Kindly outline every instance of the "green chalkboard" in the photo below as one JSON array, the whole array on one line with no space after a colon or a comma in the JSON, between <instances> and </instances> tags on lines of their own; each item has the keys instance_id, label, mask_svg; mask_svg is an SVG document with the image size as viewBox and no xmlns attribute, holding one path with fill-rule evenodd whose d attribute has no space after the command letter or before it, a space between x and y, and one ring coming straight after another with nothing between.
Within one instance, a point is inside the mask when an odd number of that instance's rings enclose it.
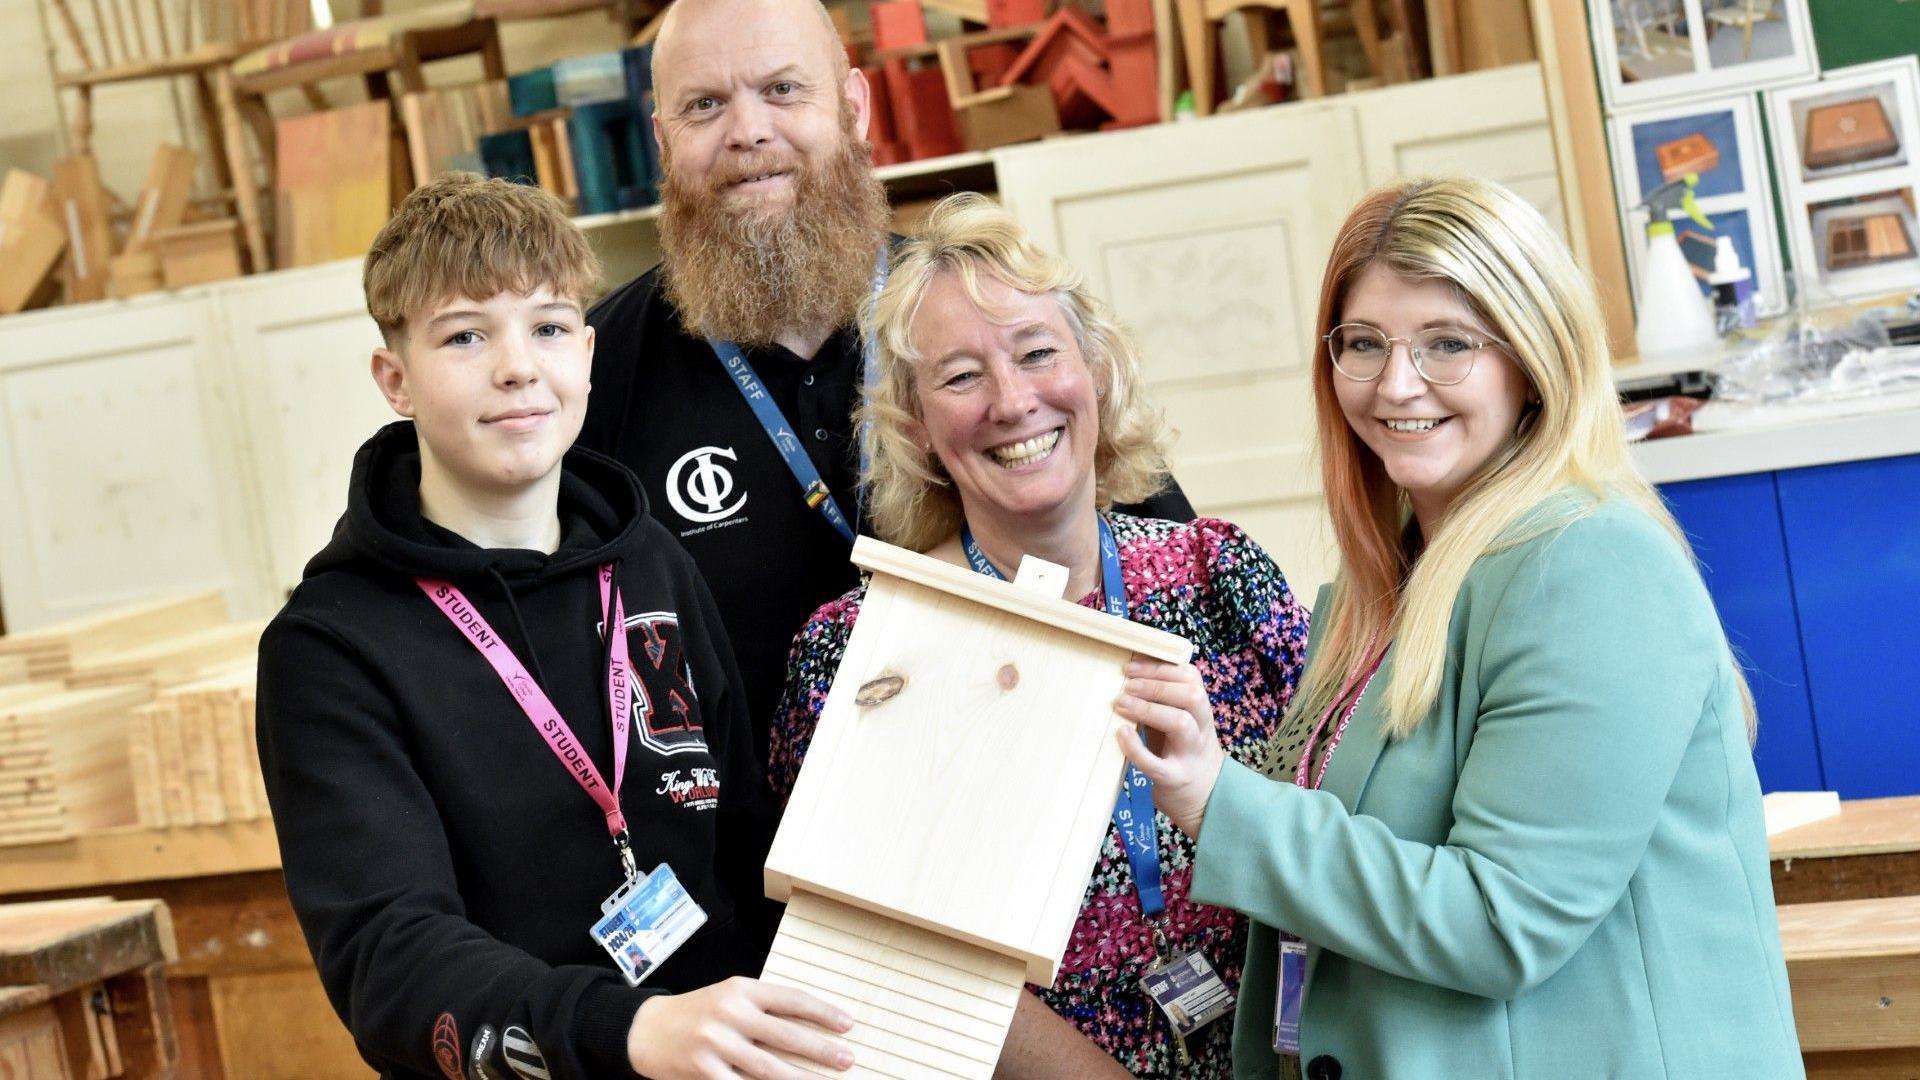
<instances>
[{"instance_id":1,"label":"green chalkboard","mask_svg":"<svg viewBox=\"0 0 1920 1080\"><path fill-rule=\"evenodd\" d=\"M1823 70L1920 53L1920 0L1808 0L1820 65Z\"/></svg>"}]
</instances>

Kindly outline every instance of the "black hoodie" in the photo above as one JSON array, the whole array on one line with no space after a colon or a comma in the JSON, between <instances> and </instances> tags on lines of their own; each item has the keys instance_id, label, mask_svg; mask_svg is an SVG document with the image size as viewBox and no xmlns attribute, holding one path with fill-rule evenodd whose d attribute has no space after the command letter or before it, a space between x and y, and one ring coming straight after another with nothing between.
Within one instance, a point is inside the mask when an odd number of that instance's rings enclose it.
<instances>
[{"instance_id":1,"label":"black hoodie","mask_svg":"<svg viewBox=\"0 0 1920 1080\"><path fill-rule=\"evenodd\" d=\"M758 971L773 933L773 908L761 898L761 872L774 821L763 771L754 755L742 687L711 598L688 556L650 516L634 475L608 458L580 449L566 454L559 497L562 538L557 552L480 548L422 519L418 496L421 458L411 422L387 426L357 453L346 515L260 643L258 739L290 897L330 998L368 1061L388 1077L481 1078L627 1076L626 1031L642 999ZM622 801L641 873L666 862L709 916L706 925L637 988L628 987L588 931L622 872L600 810L551 750L485 659L414 583L419 576L452 581L540 682L608 783L613 775L597 567L612 562L624 604L637 693Z\"/></svg>"}]
</instances>

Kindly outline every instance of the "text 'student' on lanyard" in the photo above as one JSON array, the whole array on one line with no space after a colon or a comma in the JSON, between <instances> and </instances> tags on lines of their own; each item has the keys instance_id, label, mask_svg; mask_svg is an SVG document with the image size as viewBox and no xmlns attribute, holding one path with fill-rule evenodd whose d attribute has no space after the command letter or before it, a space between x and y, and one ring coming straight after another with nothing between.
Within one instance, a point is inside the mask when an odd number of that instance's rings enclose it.
<instances>
[{"instance_id":1,"label":"text 'student' on lanyard","mask_svg":"<svg viewBox=\"0 0 1920 1080\"><path fill-rule=\"evenodd\" d=\"M1294 783L1298 786L1317 790L1323 781L1334 751L1384 659L1386 649L1376 634L1363 655L1372 657L1361 668L1351 673L1323 715L1310 730L1295 769ZM1311 770L1310 766L1316 745L1323 735L1330 739L1317 770ZM1335 714L1339 714L1338 723L1334 722Z\"/></svg>"},{"instance_id":2,"label":"text 'student' on lanyard","mask_svg":"<svg viewBox=\"0 0 1920 1080\"><path fill-rule=\"evenodd\" d=\"M601 565L598 573L603 625L609 637L608 696L613 742L613 783L610 789L561 714L525 667L458 588L446 581L417 577L416 583L486 659L558 759L601 810L629 882L639 877L626 822L619 800L627 756L631 711L630 655L625 627L624 604L613 582L613 565Z\"/></svg>"},{"instance_id":3,"label":"text 'student' on lanyard","mask_svg":"<svg viewBox=\"0 0 1920 1080\"><path fill-rule=\"evenodd\" d=\"M789 423L736 343L709 337L710 346L772 442L801 489L803 498L809 507L818 510L849 544L855 543L856 532ZM876 349L873 340L865 340L862 345L861 400L870 401L877 376ZM883 244L877 257L867 306L869 316L888 277L887 247ZM867 473L871 425L863 425L858 437L861 475Z\"/></svg>"},{"instance_id":4,"label":"text 'student' on lanyard","mask_svg":"<svg viewBox=\"0 0 1920 1080\"><path fill-rule=\"evenodd\" d=\"M1114 825L1122 837L1145 917L1154 918L1165 910L1151 779L1129 762L1113 814ZM1122 619L1128 618L1129 610L1118 550L1108 523L1102 515L1098 518L1104 611ZM967 526L963 525L961 536L965 557L977 572L1005 581L1005 577L986 557Z\"/></svg>"}]
</instances>

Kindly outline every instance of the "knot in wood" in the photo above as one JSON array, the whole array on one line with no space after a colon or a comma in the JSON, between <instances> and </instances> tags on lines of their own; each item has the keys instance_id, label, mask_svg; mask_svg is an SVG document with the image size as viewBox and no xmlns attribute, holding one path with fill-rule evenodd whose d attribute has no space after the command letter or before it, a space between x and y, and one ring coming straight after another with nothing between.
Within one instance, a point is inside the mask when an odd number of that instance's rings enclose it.
<instances>
[{"instance_id":1,"label":"knot in wood","mask_svg":"<svg viewBox=\"0 0 1920 1080\"><path fill-rule=\"evenodd\" d=\"M882 704L896 696L904 686L904 677L897 675L883 675L864 683L859 689L855 698L856 705L863 707L872 707Z\"/></svg>"},{"instance_id":2,"label":"knot in wood","mask_svg":"<svg viewBox=\"0 0 1920 1080\"><path fill-rule=\"evenodd\" d=\"M1020 677L1019 672L1015 664L1010 662L1001 666L997 673L997 681L1003 691L1011 691L1018 685Z\"/></svg>"}]
</instances>

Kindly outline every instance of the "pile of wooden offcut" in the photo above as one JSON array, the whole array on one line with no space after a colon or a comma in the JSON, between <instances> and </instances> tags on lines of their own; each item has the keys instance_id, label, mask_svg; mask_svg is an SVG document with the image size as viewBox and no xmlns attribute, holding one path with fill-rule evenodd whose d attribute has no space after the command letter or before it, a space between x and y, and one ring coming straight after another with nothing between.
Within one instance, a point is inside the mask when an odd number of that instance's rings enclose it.
<instances>
[{"instance_id":1,"label":"pile of wooden offcut","mask_svg":"<svg viewBox=\"0 0 1920 1080\"><path fill-rule=\"evenodd\" d=\"M139 824L149 827L216 824L257 819L268 814L254 734L255 692L255 662L251 658L210 676L162 692L154 702L133 711L128 734L129 762Z\"/></svg>"},{"instance_id":2,"label":"pile of wooden offcut","mask_svg":"<svg viewBox=\"0 0 1920 1080\"><path fill-rule=\"evenodd\" d=\"M258 770L251 752L251 674L262 622L231 623L217 592L136 605L0 639L0 845L54 840L87 831L145 821L138 804L172 783L189 793L205 787L217 793L221 806L238 805L245 811L168 814L150 823L218 821L259 815ZM186 702L194 722L171 729L204 735L205 745L180 740L179 776L171 781L151 775L148 763L172 764L156 737L136 744L135 736L155 729L140 719ZM221 716L224 735L197 718ZM234 775L232 799L221 784L225 773Z\"/></svg>"}]
</instances>

